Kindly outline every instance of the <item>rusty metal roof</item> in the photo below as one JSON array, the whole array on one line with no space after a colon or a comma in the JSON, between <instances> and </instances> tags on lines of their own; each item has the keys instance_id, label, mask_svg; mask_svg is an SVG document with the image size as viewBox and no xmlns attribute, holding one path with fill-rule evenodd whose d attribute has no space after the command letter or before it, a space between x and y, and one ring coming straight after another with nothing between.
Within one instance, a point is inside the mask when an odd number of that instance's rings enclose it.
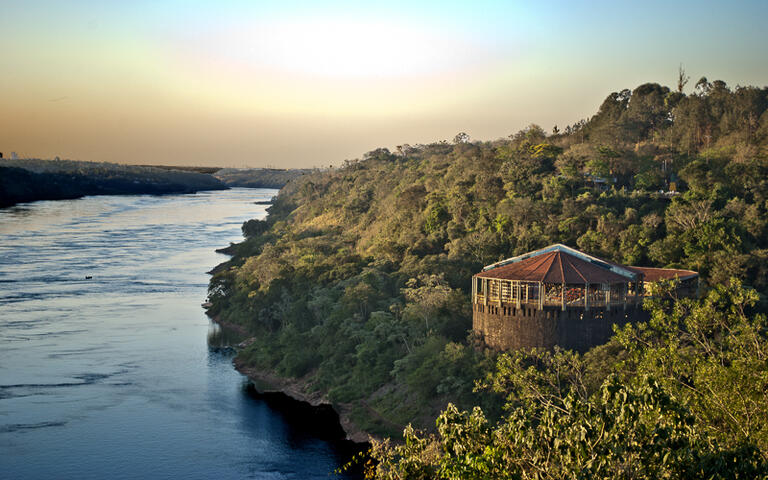
<instances>
[{"instance_id":1,"label":"rusty metal roof","mask_svg":"<svg viewBox=\"0 0 768 480\"><path fill-rule=\"evenodd\" d=\"M637 279L640 275L636 272L627 271L630 275L623 275L618 273L611 268L620 266L603 262L593 262L572 254L562 249L556 249L515 261L490 268L476 275L478 277L511 280L574 284L599 283L625 283Z\"/></svg>"},{"instance_id":2,"label":"rusty metal roof","mask_svg":"<svg viewBox=\"0 0 768 480\"><path fill-rule=\"evenodd\" d=\"M580 284L591 283L623 283L637 281L641 279L647 282L676 278L686 280L699 276L697 272L688 270L626 266L585 253L562 244L554 244L547 247L486 266L476 277L552 283Z\"/></svg>"},{"instance_id":3,"label":"rusty metal roof","mask_svg":"<svg viewBox=\"0 0 768 480\"><path fill-rule=\"evenodd\" d=\"M526 281L538 281L550 283L570 283L574 284L595 283L623 283L641 280L643 273L626 266L597 257L585 253L562 244L554 244L544 248L495 263L485 267L483 272L476 276L484 278L495 278Z\"/></svg>"},{"instance_id":4,"label":"rusty metal roof","mask_svg":"<svg viewBox=\"0 0 768 480\"><path fill-rule=\"evenodd\" d=\"M633 266L628 268L630 268L644 275L644 281L649 282L653 282L661 280L667 280L676 278L682 281L698 277L698 272L688 270L660 268L644 267L637 267Z\"/></svg>"},{"instance_id":5,"label":"rusty metal roof","mask_svg":"<svg viewBox=\"0 0 768 480\"><path fill-rule=\"evenodd\" d=\"M580 251L562 244L554 244L547 247L510 258L501 261L482 268L486 271L508 264L514 263L551 252L559 251L580 259L586 262L591 263L612 271L617 274L625 277L629 279L634 279L638 276L638 272L617 263L606 260Z\"/></svg>"}]
</instances>

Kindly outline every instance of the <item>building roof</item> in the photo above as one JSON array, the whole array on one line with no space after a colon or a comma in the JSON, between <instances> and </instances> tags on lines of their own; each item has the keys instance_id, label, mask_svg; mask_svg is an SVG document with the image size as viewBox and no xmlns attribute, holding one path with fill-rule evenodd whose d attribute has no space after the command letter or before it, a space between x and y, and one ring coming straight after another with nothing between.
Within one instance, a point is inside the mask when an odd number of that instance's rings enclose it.
<instances>
[{"instance_id":1,"label":"building roof","mask_svg":"<svg viewBox=\"0 0 768 480\"><path fill-rule=\"evenodd\" d=\"M587 254L562 244L554 244L547 247L486 266L476 277L552 283L580 284L591 283L623 283L641 280L648 282L673 279L686 280L698 277L698 272L689 270L643 267L626 266Z\"/></svg>"},{"instance_id":2,"label":"building roof","mask_svg":"<svg viewBox=\"0 0 768 480\"><path fill-rule=\"evenodd\" d=\"M637 267L633 266L628 268L630 268L644 275L644 282L653 282L661 280L668 280L676 278L682 281L698 277L698 272L689 270L661 268L643 267Z\"/></svg>"},{"instance_id":3,"label":"building roof","mask_svg":"<svg viewBox=\"0 0 768 480\"><path fill-rule=\"evenodd\" d=\"M622 266L591 257L568 247L561 245L554 245L544 249L497 263L487 267L476 277L511 280L574 284L599 283L624 283L638 280L641 274Z\"/></svg>"}]
</instances>

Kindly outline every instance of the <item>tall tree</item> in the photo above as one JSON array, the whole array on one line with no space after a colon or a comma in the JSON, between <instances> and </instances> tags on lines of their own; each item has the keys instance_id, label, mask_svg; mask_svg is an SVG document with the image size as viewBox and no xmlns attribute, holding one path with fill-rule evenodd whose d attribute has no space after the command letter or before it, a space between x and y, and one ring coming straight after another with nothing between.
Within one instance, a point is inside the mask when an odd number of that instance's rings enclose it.
<instances>
[{"instance_id":1,"label":"tall tree","mask_svg":"<svg viewBox=\"0 0 768 480\"><path fill-rule=\"evenodd\" d=\"M683 67L682 62L679 66L678 74L677 87L677 92L682 93L684 88L689 81L690 77L686 75L686 73Z\"/></svg>"}]
</instances>

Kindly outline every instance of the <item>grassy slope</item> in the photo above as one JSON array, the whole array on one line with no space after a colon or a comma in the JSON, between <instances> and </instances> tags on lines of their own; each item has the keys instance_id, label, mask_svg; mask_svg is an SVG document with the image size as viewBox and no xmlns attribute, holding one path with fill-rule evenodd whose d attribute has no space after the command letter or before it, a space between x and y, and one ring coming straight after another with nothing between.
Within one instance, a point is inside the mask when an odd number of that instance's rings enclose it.
<instances>
[{"instance_id":1,"label":"grassy slope","mask_svg":"<svg viewBox=\"0 0 768 480\"><path fill-rule=\"evenodd\" d=\"M309 169L278 169L266 168L244 169L233 169L227 168L218 170L215 174L216 177L227 185L233 187L264 188L281 188L291 181L301 176L313 172Z\"/></svg>"}]
</instances>

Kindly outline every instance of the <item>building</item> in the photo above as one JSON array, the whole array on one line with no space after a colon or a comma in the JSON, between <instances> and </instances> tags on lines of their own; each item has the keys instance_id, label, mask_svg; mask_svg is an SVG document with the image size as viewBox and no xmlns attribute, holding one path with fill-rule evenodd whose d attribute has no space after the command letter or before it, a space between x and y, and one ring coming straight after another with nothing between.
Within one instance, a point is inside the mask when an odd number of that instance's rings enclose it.
<instances>
[{"instance_id":1,"label":"building","mask_svg":"<svg viewBox=\"0 0 768 480\"><path fill-rule=\"evenodd\" d=\"M642 309L642 300L651 291L650 284L659 280L676 278L681 281L677 292L682 295L694 295L698 286L698 273L687 270L663 269L625 266L589 255L561 244L556 244L548 247L487 266L472 278L473 330L480 334L488 345L500 349L539 348L551 348L555 346L582 351L606 342L613 333L613 326L648 319L647 313Z\"/></svg>"}]
</instances>

